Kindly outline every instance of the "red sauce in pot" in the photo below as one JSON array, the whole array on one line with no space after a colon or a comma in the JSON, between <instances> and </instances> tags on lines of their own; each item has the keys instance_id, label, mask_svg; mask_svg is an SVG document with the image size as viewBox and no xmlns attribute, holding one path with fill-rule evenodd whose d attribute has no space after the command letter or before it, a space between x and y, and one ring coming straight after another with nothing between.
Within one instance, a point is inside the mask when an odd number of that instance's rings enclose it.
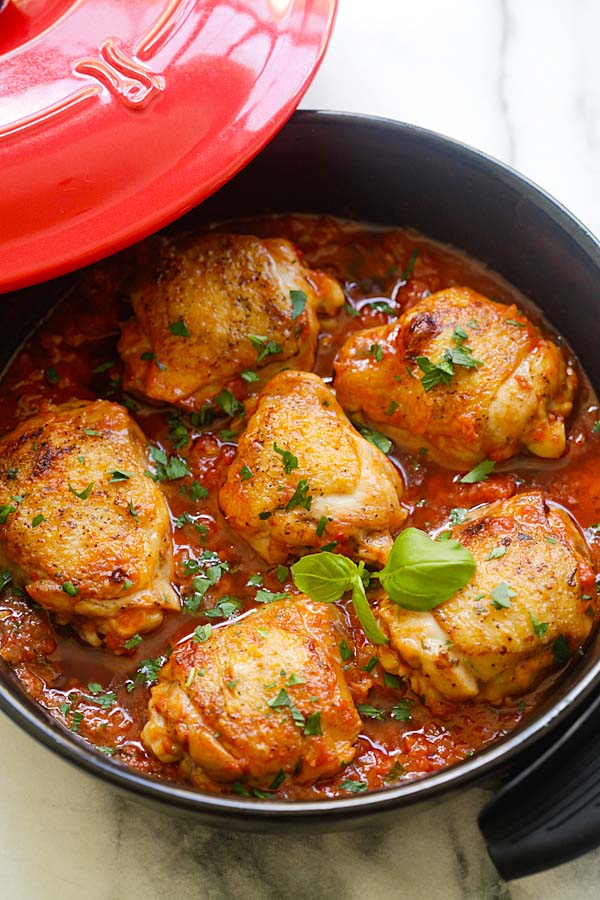
<instances>
[{"instance_id":1,"label":"red sauce in pot","mask_svg":"<svg viewBox=\"0 0 600 900\"><path fill-rule=\"evenodd\" d=\"M203 427L172 409L146 406L121 393L121 366L116 349L120 322L131 315L120 289L129 264L127 253L87 273L13 359L0 385L3 414L0 433L11 430L22 419L38 411L42 402L107 397L128 406L150 441L186 459L193 476L163 484L173 520L177 587L185 595L190 584L180 561L209 547L230 563L230 570L205 597L209 608L225 593L240 598L244 611L252 607L254 590L246 586L249 576L261 571L265 587L275 592L293 588L291 579L257 557L244 540L228 528L218 506L218 493L236 449L229 420L223 418ZM84 645L69 628L51 625L47 615L7 587L0 597L0 652L16 672L26 690L68 728L120 762L177 782L177 767L160 763L143 748L139 735L145 722L149 687L133 681L142 659L159 659L200 624L227 621L184 612L167 614L164 625L123 656ZM287 216L245 221L226 228L262 235L288 237L302 250L309 266L332 273L343 284L348 305L335 319L323 320L315 372L329 380L336 351L350 331L385 323L429 293L454 285L467 285L487 296L520 306L547 331L539 313L505 280L459 253L410 231L369 228L322 217ZM283 784L276 795L295 800L348 795L340 785L348 778L372 789L433 772L461 760L513 730L546 694L559 673L554 673L534 692L501 708L476 701L456 706L444 717L433 715L408 688L392 689L384 685L383 672L350 609L343 603L357 651L347 665L349 679L359 683L367 671L373 683L367 703L385 709L402 704L403 719L365 719L355 760L340 774L309 787ZM582 372L576 408L569 424L568 453L556 462L526 457L512 459L484 482L468 485L455 483L455 472L439 467L425 456L399 452L392 459L401 471L406 485L402 502L410 513L406 524L432 530L442 524L453 507L467 507L539 487L572 512L582 527L589 528L600 520L600 436L592 428L599 415L597 400ZM208 489L208 498L194 501L181 488L196 480ZM586 532L596 566L599 549L594 531ZM232 386L241 400L247 387L241 379Z\"/></svg>"}]
</instances>

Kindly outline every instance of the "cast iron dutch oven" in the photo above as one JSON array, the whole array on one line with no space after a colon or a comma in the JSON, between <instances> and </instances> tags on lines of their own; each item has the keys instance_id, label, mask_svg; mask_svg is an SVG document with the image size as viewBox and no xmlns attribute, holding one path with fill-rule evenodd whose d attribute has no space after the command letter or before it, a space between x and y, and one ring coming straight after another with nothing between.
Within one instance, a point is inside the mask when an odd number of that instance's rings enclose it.
<instances>
[{"instance_id":1,"label":"cast iron dutch oven","mask_svg":"<svg viewBox=\"0 0 600 900\"><path fill-rule=\"evenodd\" d=\"M297 112L269 146L226 186L186 217L186 225L273 211L325 213L392 226L412 225L426 234L457 247L490 265L532 299L573 347L596 389L600 392L600 354L598 350L600 307L600 244L588 230L556 202L518 174L481 153L433 133L409 125L368 117L322 112ZM424 779L359 796L321 802L291 803L209 795L146 777L103 756L61 726L25 694L6 665L0 666L0 707L27 732L66 759L141 799L212 825L255 831L348 828L395 817L406 807L485 780L501 789L480 814L480 825L497 868L507 878L532 873L575 857L600 843L600 634L596 634L582 657L545 701L517 731L459 764ZM4 297L0 304L1 358L4 364L64 287L64 279Z\"/></svg>"}]
</instances>

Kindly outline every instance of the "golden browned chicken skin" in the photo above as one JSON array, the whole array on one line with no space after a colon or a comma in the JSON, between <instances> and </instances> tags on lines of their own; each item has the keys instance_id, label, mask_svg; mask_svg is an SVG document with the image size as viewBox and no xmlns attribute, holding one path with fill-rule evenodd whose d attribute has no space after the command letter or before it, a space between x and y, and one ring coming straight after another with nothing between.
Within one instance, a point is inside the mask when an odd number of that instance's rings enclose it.
<instances>
[{"instance_id":1,"label":"golden browned chicken skin","mask_svg":"<svg viewBox=\"0 0 600 900\"><path fill-rule=\"evenodd\" d=\"M263 240L249 235L211 233L179 241L162 241L144 245L138 269L139 274L131 295L135 316L124 324L118 349L125 364L124 388L157 401L165 401L190 410L198 409L241 373L252 372L259 377L248 386L263 384L281 368L310 369L314 363L319 327L317 313L333 314L345 301L339 284L325 274L311 271L302 264L297 249L287 240L276 238Z\"/></svg>"},{"instance_id":2,"label":"golden browned chicken skin","mask_svg":"<svg viewBox=\"0 0 600 900\"><path fill-rule=\"evenodd\" d=\"M201 787L242 780L257 786L269 787L278 775L302 785L336 772L354 757L360 721L342 671L339 645L346 635L338 610L300 596L274 602L216 630L205 641L190 639L180 645L160 672L158 684L152 690L148 721L141 735L145 746L164 762L181 762L181 775Z\"/></svg>"},{"instance_id":3,"label":"golden browned chicken skin","mask_svg":"<svg viewBox=\"0 0 600 900\"><path fill-rule=\"evenodd\" d=\"M339 549L368 561L384 563L393 541L392 535L399 530L407 514L399 502L403 486L396 470L384 454L359 434L346 417L333 393L316 374L287 370L275 376L260 395L257 407L239 441L237 456L228 471L227 479L220 493L220 503L229 524L243 535L253 548L269 562L284 562L290 554L299 555L337 540Z\"/></svg>"},{"instance_id":4,"label":"golden browned chicken skin","mask_svg":"<svg viewBox=\"0 0 600 900\"><path fill-rule=\"evenodd\" d=\"M565 418L571 413L576 377L556 345L542 336L537 328L515 308L488 299L466 287L452 287L420 301L390 325L358 332L347 339L335 363L335 388L340 403L349 414L371 422L400 445L413 450L426 446L432 458L441 464L466 470L486 457L496 461L507 460L521 448L546 458L558 458L565 450ZM450 354L465 362L464 350L472 362L454 364L453 372L426 391L428 365L444 364Z\"/></svg>"},{"instance_id":5,"label":"golden browned chicken skin","mask_svg":"<svg viewBox=\"0 0 600 900\"><path fill-rule=\"evenodd\" d=\"M0 565L10 571L16 584L25 588L34 601L55 614L59 623L71 622L80 635L91 644L99 645L102 635L113 649L121 649L123 642L137 632L150 631L162 623L164 609L179 609L179 601L171 586L172 566L171 527L166 503L157 485L146 475L145 438L123 407L100 399L92 403L70 402L28 419L0 441Z\"/></svg>"},{"instance_id":6,"label":"golden browned chicken skin","mask_svg":"<svg viewBox=\"0 0 600 900\"><path fill-rule=\"evenodd\" d=\"M458 702L476 697L500 704L506 697L531 689L555 662L563 662L583 645L593 626L597 608L595 581L587 548L576 527L560 507L549 506L540 492L532 492L470 510L464 522L452 530L452 535L473 553L477 566L473 579L450 599L429 612L410 612L386 599L379 608L380 625L389 633L390 644L380 650L380 660L388 671L405 675L413 688L434 709L443 700Z\"/></svg>"}]
</instances>

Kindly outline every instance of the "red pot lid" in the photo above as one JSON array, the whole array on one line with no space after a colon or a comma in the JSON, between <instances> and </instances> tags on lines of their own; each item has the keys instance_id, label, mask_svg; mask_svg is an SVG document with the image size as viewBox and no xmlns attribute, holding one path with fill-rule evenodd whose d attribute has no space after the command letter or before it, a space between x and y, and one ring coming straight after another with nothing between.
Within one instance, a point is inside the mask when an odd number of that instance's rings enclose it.
<instances>
[{"instance_id":1,"label":"red pot lid","mask_svg":"<svg viewBox=\"0 0 600 900\"><path fill-rule=\"evenodd\" d=\"M23 0L10 0L0 13L0 291L10 290L64 273L109 254L162 227L214 192L255 156L291 115L320 63L333 22L336 0Z\"/></svg>"}]
</instances>

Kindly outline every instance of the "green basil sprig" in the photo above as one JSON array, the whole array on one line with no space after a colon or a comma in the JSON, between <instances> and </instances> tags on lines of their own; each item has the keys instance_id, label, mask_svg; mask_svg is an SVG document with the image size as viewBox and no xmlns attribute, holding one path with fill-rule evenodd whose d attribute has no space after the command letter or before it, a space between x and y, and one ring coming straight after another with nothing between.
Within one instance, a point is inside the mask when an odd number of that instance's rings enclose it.
<instances>
[{"instance_id":1,"label":"green basil sprig","mask_svg":"<svg viewBox=\"0 0 600 900\"><path fill-rule=\"evenodd\" d=\"M345 556L325 551L303 557L290 568L296 587L316 601L333 602L341 598L346 591L352 591L352 601L359 621L369 640L375 644L387 644L387 639L378 626L367 600L365 589L371 578L377 578L390 598L401 607L415 611L430 610L447 600L468 583L475 571L475 561L470 551L456 540L434 541L425 532L409 527L395 541L384 569L377 573L367 573L362 562L357 564Z\"/></svg>"},{"instance_id":2,"label":"green basil sprig","mask_svg":"<svg viewBox=\"0 0 600 900\"><path fill-rule=\"evenodd\" d=\"M369 573L365 571L363 562L357 564L347 557L326 551L302 557L290 567L296 587L314 600L327 603L337 601L348 591L352 590L352 600L357 617L368 639L374 644L386 644L387 639L378 626L367 600L363 578L369 579Z\"/></svg>"},{"instance_id":3,"label":"green basil sprig","mask_svg":"<svg viewBox=\"0 0 600 900\"><path fill-rule=\"evenodd\" d=\"M425 532L415 528L408 528L399 535L394 544L383 570L375 575L391 599L404 608L415 611L430 610L447 600L468 583L475 571L475 561L470 551L457 541L452 539L441 541L432 540Z\"/></svg>"}]
</instances>

